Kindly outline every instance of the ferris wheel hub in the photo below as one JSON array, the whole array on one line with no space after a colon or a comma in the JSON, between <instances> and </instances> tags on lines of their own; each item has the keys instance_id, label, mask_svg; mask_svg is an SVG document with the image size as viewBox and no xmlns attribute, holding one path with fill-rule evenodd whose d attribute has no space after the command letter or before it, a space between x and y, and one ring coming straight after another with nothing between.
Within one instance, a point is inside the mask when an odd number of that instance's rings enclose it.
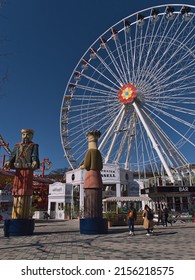
<instances>
[{"instance_id":1,"label":"ferris wheel hub","mask_svg":"<svg viewBox=\"0 0 195 280\"><path fill-rule=\"evenodd\" d=\"M123 104L132 103L134 100L137 94L136 91L136 87L134 85L130 84L126 84L122 86L118 93L118 98Z\"/></svg>"}]
</instances>

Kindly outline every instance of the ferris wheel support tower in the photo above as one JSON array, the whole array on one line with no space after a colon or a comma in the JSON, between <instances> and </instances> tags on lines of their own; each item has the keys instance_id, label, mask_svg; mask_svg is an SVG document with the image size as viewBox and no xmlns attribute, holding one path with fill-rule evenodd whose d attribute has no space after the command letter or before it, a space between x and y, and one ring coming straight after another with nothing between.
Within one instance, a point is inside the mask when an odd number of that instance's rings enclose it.
<instances>
[{"instance_id":1,"label":"ferris wheel support tower","mask_svg":"<svg viewBox=\"0 0 195 280\"><path fill-rule=\"evenodd\" d=\"M153 145L153 147L156 151L158 155L160 160L161 160L163 166L167 173L167 174L171 181L171 183L174 183L175 181L169 167L168 166L158 146L158 144L155 140L151 132L149 127L146 122L143 116L142 115L141 111L137 105L134 101L132 105L134 106L135 110L139 117L147 133L147 134Z\"/></svg>"}]
</instances>

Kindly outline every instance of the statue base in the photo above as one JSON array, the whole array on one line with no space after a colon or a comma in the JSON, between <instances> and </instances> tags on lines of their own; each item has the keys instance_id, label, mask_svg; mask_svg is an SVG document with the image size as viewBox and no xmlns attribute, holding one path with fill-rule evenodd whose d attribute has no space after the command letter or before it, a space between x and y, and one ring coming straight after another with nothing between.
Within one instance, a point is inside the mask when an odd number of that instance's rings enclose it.
<instances>
[{"instance_id":1,"label":"statue base","mask_svg":"<svg viewBox=\"0 0 195 280\"><path fill-rule=\"evenodd\" d=\"M22 236L33 235L35 220L33 219L9 219L4 221L4 237L17 236Z\"/></svg>"},{"instance_id":2,"label":"statue base","mask_svg":"<svg viewBox=\"0 0 195 280\"><path fill-rule=\"evenodd\" d=\"M80 234L106 234L108 231L108 226L107 219L99 218L84 218L80 219Z\"/></svg>"}]
</instances>

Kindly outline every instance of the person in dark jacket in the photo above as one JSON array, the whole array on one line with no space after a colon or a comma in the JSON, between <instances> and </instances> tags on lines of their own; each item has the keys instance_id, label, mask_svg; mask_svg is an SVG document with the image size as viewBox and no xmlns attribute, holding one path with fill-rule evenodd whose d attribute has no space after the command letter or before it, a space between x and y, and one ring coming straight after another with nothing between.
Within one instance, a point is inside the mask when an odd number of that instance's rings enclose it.
<instances>
[{"instance_id":1,"label":"person in dark jacket","mask_svg":"<svg viewBox=\"0 0 195 280\"><path fill-rule=\"evenodd\" d=\"M148 205L145 205L145 207L143 213L143 220L144 218L143 225L144 227L147 231L146 235L149 236L153 234L154 220L153 222L152 214L153 216L152 211Z\"/></svg>"},{"instance_id":2,"label":"person in dark jacket","mask_svg":"<svg viewBox=\"0 0 195 280\"><path fill-rule=\"evenodd\" d=\"M167 207L165 205L165 209L164 207L162 214L163 220L163 225L164 227L164 223L167 228L168 222L169 211Z\"/></svg>"},{"instance_id":3,"label":"person in dark jacket","mask_svg":"<svg viewBox=\"0 0 195 280\"><path fill-rule=\"evenodd\" d=\"M129 234L133 236L134 234L134 228L135 222L137 218L137 212L133 205L134 204L131 204L128 212L128 222L129 230Z\"/></svg>"}]
</instances>

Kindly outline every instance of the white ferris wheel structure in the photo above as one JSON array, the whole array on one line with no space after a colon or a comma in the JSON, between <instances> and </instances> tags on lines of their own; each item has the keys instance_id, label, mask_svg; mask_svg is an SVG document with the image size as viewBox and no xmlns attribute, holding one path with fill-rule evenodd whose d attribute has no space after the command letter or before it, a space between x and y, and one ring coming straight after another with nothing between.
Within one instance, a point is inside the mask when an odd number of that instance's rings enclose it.
<instances>
[{"instance_id":1,"label":"white ferris wheel structure","mask_svg":"<svg viewBox=\"0 0 195 280\"><path fill-rule=\"evenodd\" d=\"M157 6L145 9L124 18L108 29L88 48L75 67L66 87L62 102L60 116L60 128L61 140L65 155L72 169L79 167L83 160L87 149L87 142L86 133L91 130L98 130L102 133L98 145L105 163L113 163L138 174L139 178L144 178L149 171L155 176L166 174L173 184L176 176L182 176L182 172L188 171L189 163L186 154L195 154L195 32L195 6L182 4L170 4Z\"/></svg>"}]
</instances>

